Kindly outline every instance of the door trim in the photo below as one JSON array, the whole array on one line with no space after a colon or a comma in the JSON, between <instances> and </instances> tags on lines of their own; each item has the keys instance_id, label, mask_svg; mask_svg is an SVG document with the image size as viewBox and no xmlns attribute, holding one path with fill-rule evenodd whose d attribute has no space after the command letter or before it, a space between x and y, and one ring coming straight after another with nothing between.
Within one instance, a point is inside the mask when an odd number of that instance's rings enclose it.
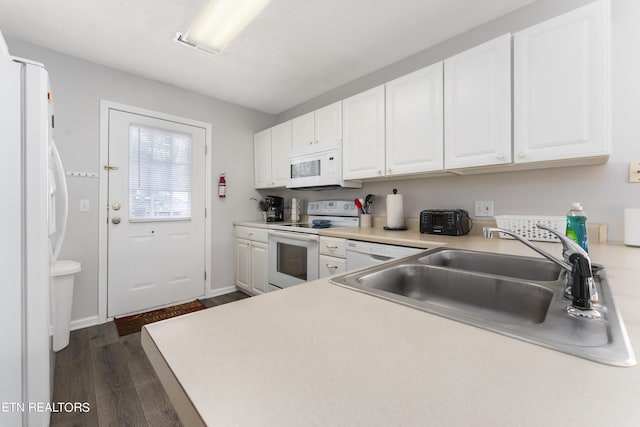
<instances>
[{"instance_id":1,"label":"door trim","mask_svg":"<svg viewBox=\"0 0 640 427\"><path fill-rule=\"evenodd\" d=\"M205 219L205 297L213 296L211 289L211 275L212 203L212 164L210 156L212 152L212 124L132 106L101 99L100 104L100 134L99 143L100 147L99 184L99 242L98 265L98 323L102 324L110 320L107 316L108 289L107 264L108 211L108 175L103 166L108 164L109 130L109 110L116 110L180 123L205 129L205 144L206 148L205 171L205 205L207 213Z\"/></svg>"}]
</instances>

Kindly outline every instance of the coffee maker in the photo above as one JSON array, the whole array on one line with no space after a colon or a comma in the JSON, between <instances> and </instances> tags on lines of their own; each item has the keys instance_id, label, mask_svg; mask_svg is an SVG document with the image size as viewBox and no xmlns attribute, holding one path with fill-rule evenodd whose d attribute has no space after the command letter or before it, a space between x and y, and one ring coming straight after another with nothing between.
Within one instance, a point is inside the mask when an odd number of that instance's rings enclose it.
<instances>
[{"instance_id":1,"label":"coffee maker","mask_svg":"<svg viewBox=\"0 0 640 427\"><path fill-rule=\"evenodd\" d=\"M265 201L268 206L266 213L266 218L267 222L279 222L284 221L284 200L282 197L274 196L266 196Z\"/></svg>"}]
</instances>

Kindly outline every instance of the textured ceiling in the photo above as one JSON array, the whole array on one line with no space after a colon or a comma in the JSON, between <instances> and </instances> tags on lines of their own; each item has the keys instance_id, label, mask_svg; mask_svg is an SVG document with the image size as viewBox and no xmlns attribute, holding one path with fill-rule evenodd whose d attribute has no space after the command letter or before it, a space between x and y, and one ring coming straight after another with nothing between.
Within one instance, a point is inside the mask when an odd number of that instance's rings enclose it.
<instances>
[{"instance_id":1,"label":"textured ceiling","mask_svg":"<svg viewBox=\"0 0 640 427\"><path fill-rule=\"evenodd\" d=\"M178 44L172 40L176 31L185 31L206 0L0 0L0 28L4 34L74 56L268 113L276 114L332 89L530 3L535 0L272 0L259 17L234 39L222 54L215 56Z\"/></svg>"}]
</instances>

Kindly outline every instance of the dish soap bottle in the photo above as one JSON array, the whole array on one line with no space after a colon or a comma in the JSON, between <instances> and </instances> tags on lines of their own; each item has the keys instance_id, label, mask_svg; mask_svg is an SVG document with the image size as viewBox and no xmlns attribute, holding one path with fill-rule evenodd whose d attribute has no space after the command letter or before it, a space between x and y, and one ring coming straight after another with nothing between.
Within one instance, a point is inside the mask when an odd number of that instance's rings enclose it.
<instances>
[{"instance_id":1,"label":"dish soap bottle","mask_svg":"<svg viewBox=\"0 0 640 427\"><path fill-rule=\"evenodd\" d=\"M574 241L588 253L588 238L586 222L587 220L587 216L579 202L574 202L571 209L567 214L566 220L567 218L566 236Z\"/></svg>"}]
</instances>

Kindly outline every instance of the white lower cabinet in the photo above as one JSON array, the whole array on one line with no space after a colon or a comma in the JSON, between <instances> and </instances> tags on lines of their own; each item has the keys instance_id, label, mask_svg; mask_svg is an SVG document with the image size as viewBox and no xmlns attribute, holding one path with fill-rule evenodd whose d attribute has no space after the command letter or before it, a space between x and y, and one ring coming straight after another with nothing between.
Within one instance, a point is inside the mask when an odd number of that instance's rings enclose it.
<instances>
[{"instance_id":1,"label":"white lower cabinet","mask_svg":"<svg viewBox=\"0 0 640 427\"><path fill-rule=\"evenodd\" d=\"M266 292L266 288L268 283L268 234L266 229L239 226L235 226L236 239L235 246L235 285L240 289L251 294L260 294Z\"/></svg>"},{"instance_id":2,"label":"white lower cabinet","mask_svg":"<svg viewBox=\"0 0 640 427\"><path fill-rule=\"evenodd\" d=\"M346 239L320 236L319 245L319 279L346 272Z\"/></svg>"},{"instance_id":3,"label":"white lower cabinet","mask_svg":"<svg viewBox=\"0 0 640 427\"><path fill-rule=\"evenodd\" d=\"M323 278L346 272L346 259L324 255L319 255L319 278Z\"/></svg>"}]
</instances>

